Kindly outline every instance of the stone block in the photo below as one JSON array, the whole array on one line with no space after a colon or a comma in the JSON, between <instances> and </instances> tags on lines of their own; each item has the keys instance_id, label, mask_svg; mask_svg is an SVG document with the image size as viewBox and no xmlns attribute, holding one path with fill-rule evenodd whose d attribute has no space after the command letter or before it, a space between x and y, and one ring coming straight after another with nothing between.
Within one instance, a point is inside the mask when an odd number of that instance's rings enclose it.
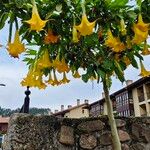
<instances>
[{"instance_id":1,"label":"stone block","mask_svg":"<svg viewBox=\"0 0 150 150\"><path fill-rule=\"evenodd\" d=\"M104 123L102 121L98 120L92 120L94 121L90 121L84 122L78 125L78 129L89 133L89 132L98 131L102 130L104 127Z\"/></svg>"},{"instance_id":2,"label":"stone block","mask_svg":"<svg viewBox=\"0 0 150 150\"><path fill-rule=\"evenodd\" d=\"M66 145L74 145L74 129L72 127L66 126L62 125L64 126L61 126L60 135L59 142Z\"/></svg>"},{"instance_id":3,"label":"stone block","mask_svg":"<svg viewBox=\"0 0 150 150\"><path fill-rule=\"evenodd\" d=\"M137 140L139 140L141 132L142 132L142 128L140 124L134 123L132 125L132 133L133 137Z\"/></svg>"},{"instance_id":4,"label":"stone block","mask_svg":"<svg viewBox=\"0 0 150 150\"><path fill-rule=\"evenodd\" d=\"M128 145L126 144L122 144L121 146L122 150L130 150Z\"/></svg>"},{"instance_id":5,"label":"stone block","mask_svg":"<svg viewBox=\"0 0 150 150\"><path fill-rule=\"evenodd\" d=\"M142 131L141 136L144 137L144 142L149 143L150 143L150 129L145 127L142 127Z\"/></svg>"},{"instance_id":6,"label":"stone block","mask_svg":"<svg viewBox=\"0 0 150 150\"><path fill-rule=\"evenodd\" d=\"M100 137L100 144L103 145L111 145L112 144L111 133L112 132L107 131L103 133L102 134Z\"/></svg>"},{"instance_id":7,"label":"stone block","mask_svg":"<svg viewBox=\"0 0 150 150\"><path fill-rule=\"evenodd\" d=\"M94 149L97 145L97 140L93 135L83 134L82 134L79 140L79 143L81 148L90 150Z\"/></svg>"},{"instance_id":8,"label":"stone block","mask_svg":"<svg viewBox=\"0 0 150 150\"><path fill-rule=\"evenodd\" d=\"M123 127L127 124L126 123L124 120L120 119L115 119L116 123L116 124L118 128Z\"/></svg>"},{"instance_id":9,"label":"stone block","mask_svg":"<svg viewBox=\"0 0 150 150\"><path fill-rule=\"evenodd\" d=\"M120 130L118 130L118 134L121 142L123 142L131 140L130 136L129 135L126 131Z\"/></svg>"},{"instance_id":10,"label":"stone block","mask_svg":"<svg viewBox=\"0 0 150 150\"><path fill-rule=\"evenodd\" d=\"M141 143L137 143L135 144L134 144L130 146L130 150L146 150L145 144ZM150 149L149 148L149 150L150 150Z\"/></svg>"}]
</instances>

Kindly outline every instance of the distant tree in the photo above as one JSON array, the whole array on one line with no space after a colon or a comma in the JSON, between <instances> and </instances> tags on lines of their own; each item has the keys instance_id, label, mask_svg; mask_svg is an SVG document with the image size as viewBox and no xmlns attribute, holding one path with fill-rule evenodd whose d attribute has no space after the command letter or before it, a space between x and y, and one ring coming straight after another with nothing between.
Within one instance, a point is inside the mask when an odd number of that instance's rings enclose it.
<instances>
[{"instance_id":1,"label":"distant tree","mask_svg":"<svg viewBox=\"0 0 150 150\"><path fill-rule=\"evenodd\" d=\"M48 115L50 110L49 108L37 108L33 107L35 108L30 108L30 114L35 115ZM19 113L20 109L21 108L18 108L14 110L3 108L0 106L0 115L4 116L5 117L10 116L15 113Z\"/></svg>"}]
</instances>

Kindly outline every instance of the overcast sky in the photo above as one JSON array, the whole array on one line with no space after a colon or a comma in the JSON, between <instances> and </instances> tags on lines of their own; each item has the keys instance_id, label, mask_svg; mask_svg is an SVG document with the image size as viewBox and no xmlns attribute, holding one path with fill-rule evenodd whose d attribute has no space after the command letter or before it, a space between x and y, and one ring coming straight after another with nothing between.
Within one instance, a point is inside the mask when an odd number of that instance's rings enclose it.
<instances>
[{"instance_id":1,"label":"overcast sky","mask_svg":"<svg viewBox=\"0 0 150 150\"><path fill-rule=\"evenodd\" d=\"M60 105L64 103L66 109L67 105L76 105L76 99L81 99L81 103L82 101L83 103L84 99L88 99L91 103L101 98L102 88L102 84L97 84L96 82L92 83L93 82L85 83L79 79L74 79L70 77L71 81L69 84L62 85L57 87L54 87L50 86L45 89L47 90L40 90L32 88L31 89L31 93L32 91L30 98L31 98L30 107L49 108L53 110L56 109L60 109ZM14 109L22 106L24 99L25 95L24 92L27 88L20 86L20 81L26 76L27 72L27 68L26 64L21 61L23 59L15 59L10 57L7 52L5 48L3 47L4 48L0 48L0 83L3 83L7 85L4 87L0 86L0 106L6 108L10 108ZM125 75L127 80L130 79L134 81L138 79L139 79L139 70L135 69L131 66L126 70ZM8 32L8 27L4 27L6 28L0 31L0 44L4 44L4 46L7 42ZM126 84L122 85L117 79L113 78L113 83L111 89L111 93L116 91L124 86ZM145 67L150 70L150 63L149 59L150 55L145 58Z\"/></svg>"}]
</instances>

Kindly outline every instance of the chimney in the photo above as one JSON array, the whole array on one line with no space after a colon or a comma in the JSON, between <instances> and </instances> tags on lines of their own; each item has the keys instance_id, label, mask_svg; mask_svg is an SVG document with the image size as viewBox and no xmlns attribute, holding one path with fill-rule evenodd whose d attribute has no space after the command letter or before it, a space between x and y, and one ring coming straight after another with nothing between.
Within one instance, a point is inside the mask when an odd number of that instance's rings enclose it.
<instances>
[{"instance_id":1,"label":"chimney","mask_svg":"<svg viewBox=\"0 0 150 150\"><path fill-rule=\"evenodd\" d=\"M85 99L84 102L86 104L90 103L88 102L90 101Z\"/></svg>"},{"instance_id":2,"label":"chimney","mask_svg":"<svg viewBox=\"0 0 150 150\"><path fill-rule=\"evenodd\" d=\"M133 80L126 80L126 86L128 86L133 83Z\"/></svg>"},{"instance_id":3,"label":"chimney","mask_svg":"<svg viewBox=\"0 0 150 150\"><path fill-rule=\"evenodd\" d=\"M106 93L102 92L102 98L105 98L105 94Z\"/></svg>"},{"instance_id":4,"label":"chimney","mask_svg":"<svg viewBox=\"0 0 150 150\"><path fill-rule=\"evenodd\" d=\"M64 105L61 105L61 111L65 110L64 109Z\"/></svg>"},{"instance_id":5,"label":"chimney","mask_svg":"<svg viewBox=\"0 0 150 150\"><path fill-rule=\"evenodd\" d=\"M73 105L68 105L68 109L70 109L72 106Z\"/></svg>"},{"instance_id":6,"label":"chimney","mask_svg":"<svg viewBox=\"0 0 150 150\"><path fill-rule=\"evenodd\" d=\"M81 105L80 104L80 99L77 99L77 106Z\"/></svg>"},{"instance_id":7,"label":"chimney","mask_svg":"<svg viewBox=\"0 0 150 150\"><path fill-rule=\"evenodd\" d=\"M57 111L59 110L55 110L55 113L59 112Z\"/></svg>"}]
</instances>

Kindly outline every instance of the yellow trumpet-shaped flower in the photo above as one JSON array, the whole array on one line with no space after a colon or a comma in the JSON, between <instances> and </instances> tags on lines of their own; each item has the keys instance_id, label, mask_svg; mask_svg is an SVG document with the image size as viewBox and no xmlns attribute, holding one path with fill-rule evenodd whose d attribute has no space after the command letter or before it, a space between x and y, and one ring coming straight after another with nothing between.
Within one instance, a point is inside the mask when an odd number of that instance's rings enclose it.
<instances>
[{"instance_id":1,"label":"yellow trumpet-shaped flower","mask_svg":"<svg viewBox=\"0 0 150 150\"><path fill-rule=\"evenodd\" d=\"M59 55L57 55L57 56L53 63L54 68L56 68L56 70L60 73L65 72L69 72L70 70L69 66L67 65L64 58L63 57L60 61L59 59Z\"/></svg>"},{"instance_id":2,"label":"yellow trumpet-shaped flower","mask_svg":"<svg viewBox=\"0 0 150 150\"><path fill-rule=\"evenodd\" d=\"M141 74L140 72L139 76L146 77L150 76L150 71L147 71L144 66L141 60L140 62L141 70Z\"/></svg>"},{"instance_id":3,"label":"yellow trumpet-shaped flower","mask_svg":"<svg viewBox=\"0 0 150 150\"><path fill-rule=\"evenodd\" d=\"M83 13L82 17L81 24L77 26L74 27L79 31L82 36L84 36L89 35L93 33L93 30L95 26L96 21L92 22L89 22L85 13L84 15Z\"/></svg>"},{"instance_id":4,"label":"yellow trumpet-shaped flower","mask_svg":"<svg viewBox=\"0 0 150 150\"><path fill-rule=\"evenodd\" d=\"M52 78L51 73L49 73L49 79L45 82L51 85L53 85L53 81L54 82Z\"/></svg>"},{"instance_id":5,"label":"yellow trumpet-shaped flower","mask_svg":"<svg viewBox=\"0 0 150 150\"><path fill-rule=\"evenodd\" d=\"M41 57L42 58L39 58L38 62L38 66L41 68L47 68L52 67L53 63L49 61L51 60L50 59L49 54L47 48L44 53Z\"/></svg>"},{"instance_id":6,"label":"yellow trumpet-shaped flower","mask_svg":"<svg viewBox=\"0 0 150 150\"><path fill-rule=\"evenodd\" d=\"M69 83L71 81L67 79L66 74L67 73L63 72L63 78L60 82L63 84Z\"/></svg>"},{"instance_id":7,"label":"yellow trumpet-shaped flower","mask_svg":"<svg viewBox=\"0 0 150 150\"><path fill-rule=\"evenodd\" d=\"M149 24L144 23L142 17L142 16L143 15L139 14L138 18L138 22L139 23L135 24L135 28L136 27L140 30L144 32L148 31L149 29Z\"/></svg>"},{"instance_id":8,"label":"yellow trumpet-shaped flower","mask_svg":"<svg viewBox=\"0 0 150 150\"><path fill-rule=\"evenodd\" d=\"M145 41L144 48L141 54L144 55L150 55L150 49L149 51L148 46L146 42Z\"/></svg>"},{"instance_id":9,"label":"yellow trumpet-shaped flower","mask_svg":"<svg viewBox=\"0 0 150 150\"><path fill-rule=\"evenodd\" d=\"M40 31L45 27L46 23L48 20L42 20L39 15L36 4L34 2L32 9L32 16L30 20L24 21L30 25L30 28L31 30Z\"/></svg>"},{"instance_id":10,"label":"yellow trumpet-shaped flower","mask_svg":"<svg viewBox=\"0 0 150 150\"><path fill-rule=\"evenodd\" d=\"M54 78L52 86L56 86L55 85L57 86L61 84L61 83L62 82L58 81L55 71L54 72Z\"/></svg>"},{"instance_id":11,"label":"yellow trumpet-shaped flower","mask_svg":"<svg viewBox=\"0 0 150 150\"><path fill-rule=\"evenodd\" d=\"M25 51L25 47L24 44L22 44L19 38L19 33L17 29L16 31L14 39L14 42L12 43L8 43L8 45L7 49L9 53L12 57L17 57L18 59L18 55Z\"/></svg>"},{"instance_id":12,"label":"yellow trumpet-shaped flower","mask_svg":"<svg viewBox=\"0 0 150 150\"><path fill-rule=\"evenodd\" d=\"M26 78L24 78L21 82L22 86L39 87L37 88L41 89L45 89L46 87L45 83L43 83L42 78L42 72L41 74L40 70L29 70L28 74L27 74Z\"/></svg>"},{"instance_id":13,"label":"yellow trumpet-shaped flower","mask_svg":"<svg viewBox=\"0 0 150 150\"><path fill-rule=\"evenodd\" d=\"M73 75L74 78L80 78L81 76L78 71L79 70L75 71L75 73Z\"/></svg>"},{"instance_id":14,"label":"yellow trumpet-shaped flower","mask_svg":"<svg viewBox=\"0 0 150 150\"><path fill-rule=\"evenodd\" d=\"M72 39L74 43L77 43L79 41L78 37L78 33L75 27L73 26L72 34L73 38L74 39Z\"/></svg>"},{"instance_id":15,"label":"yellow trumpet-shaped flower","mask_svg":"<svg viewBox=\"0 0 150 150\"><path fill-rule=\"evenodd\" d=\"M139 13L138 20L137 24L134 24L133 26L133 30L135 34L133 39L132 42L134 44L139 44L145 41L148 37L149 24L144 23L142 17L141 13L140 15Z\"/></svg>"},{"instance_id":16,"label":"yellow trumpet-shaped flower","mask_svg":"<svg viewBox=\"0 0 150 150\"><path fill-rule=\"evenodd\" d=\"M121 19L120 23L121 33L122 35L126 35L127 31L126 31L124 19Z\"/></svg>"},{"instance_id":17,"label":"yellow trumpet-shaped flower","mask_svg":"<svg viewBox=\"0 0 150 150\"><path fill-rule=\"evenodd\" d=\"M113 48L111 49L115 52L122 52L125 48L124 42L123 44L120 40L120 39L113 36L111 30L110 31L109 29L107 34L108 34L107 38L105 42L105 45L111 48Z\"/></svg>"}]
</instances>

